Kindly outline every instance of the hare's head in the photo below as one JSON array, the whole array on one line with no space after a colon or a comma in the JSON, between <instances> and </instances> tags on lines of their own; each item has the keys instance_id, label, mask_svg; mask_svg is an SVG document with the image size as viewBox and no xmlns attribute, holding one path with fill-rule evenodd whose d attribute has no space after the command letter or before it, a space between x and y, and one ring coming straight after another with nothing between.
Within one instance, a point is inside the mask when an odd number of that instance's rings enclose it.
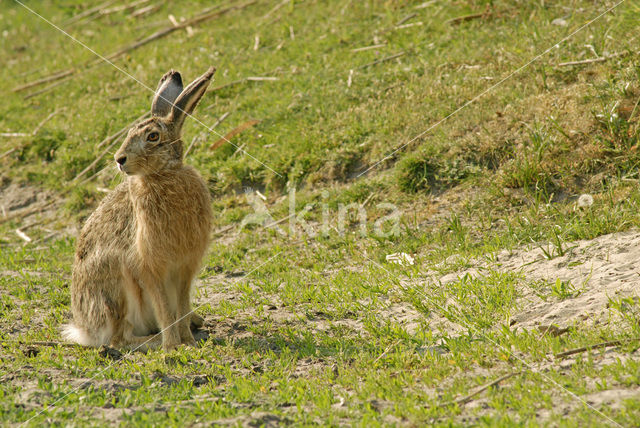
<instances>
[{"instance_id":1,"label":"hare's head","mask_svg":"<svg viewBox=\"0 0 640 428\"><path fill-rule=\"evenodd\" d=\"M153 100L151 108L152 117L136 125L130 129L124 142L114 156L119 169L129 175L145 175L157 172L163 169L178 166L182 163L183 149L183 144L181 140L181 131L185 118L192 113L201 98L204 94L216 69L211 67L208 71L183 89L182 79L179 73L175 71L170 71L164 75L160 81Z\"/></svg>"}]
</instances>

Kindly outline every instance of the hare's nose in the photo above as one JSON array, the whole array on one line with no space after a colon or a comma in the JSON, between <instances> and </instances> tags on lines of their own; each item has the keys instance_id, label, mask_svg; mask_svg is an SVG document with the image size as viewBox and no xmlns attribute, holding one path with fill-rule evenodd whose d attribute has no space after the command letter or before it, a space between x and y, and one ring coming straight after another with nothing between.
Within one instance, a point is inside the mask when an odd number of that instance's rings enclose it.
<instances>
[{"instance_id":1,"label":"hare's nose","mask_svg":"<svg viewBox=\"0 0 640 428\"><path fill-rule=\"evenodd\" d=\"M124 156L117 158L116 161L120 166L123 166L125 163L127 159L126 156Z\"/></svg>"}]
</instances>

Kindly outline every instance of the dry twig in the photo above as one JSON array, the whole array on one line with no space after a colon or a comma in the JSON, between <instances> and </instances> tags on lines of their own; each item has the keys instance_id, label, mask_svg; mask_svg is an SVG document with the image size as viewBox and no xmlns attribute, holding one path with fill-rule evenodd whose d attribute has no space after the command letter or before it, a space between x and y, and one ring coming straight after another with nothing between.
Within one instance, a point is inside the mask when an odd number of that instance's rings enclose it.
<instances>
[{"instance_id":1,"label":"dry twig","mask_svg":"<svg viewBox=\"0 0 640 428\"><path fill-rule=\"evenodd\" d=\"M282 1L269 11L260 19L263 21L265 21L268 17L274 13L286 4L290 2L292 0L284 0Z\"/></svg>"},{"instance_id":2,"label":"dry twig","mask_svg":"<svg viewBox=\"0 0 640 428\"><path fill-rule=\"evenodd\" d=\"M98 155L95 160L74 177L71 181L74 182L83 176L89 171L95 167L100 161L112 148L119 140L116 138Z\"/></svg>"},{"instance_id":3,"label":"dry twig","mask_svg":"<svg viewBox=\"0 0 640 428\"><path fill-rule=\"evenodd\" d=\"M35 136L44 125L47 122L54 116L59 112L56 110L51 113L44 119L40 122L32 132L32 135Z\"/></svg>"},{"instance_id":4,"label":"dry twig","mask_svg":"<svg viewBox=\"0 0 640 428\"><path fill-rule=\"evenodd\" d=\"M213 92L232 86L250 81L277 81L278 79L277 77L267 76L251 76L229 82L225 84L218 86L211 91Z\"/></svg>"},{"instance_id":5,"label":"dry twig","mask_svg":"<svg viewBox=\"0 0 640 428\"><path fill-rule=\"evenodd\" d=\"M244 151L244 147L246 146L246 142L244 142L238 147L237 148L231 156L231 158L235 157L236 154L242 151Z\"/></svg>"},{"instance_id":6,"label":"dry twig","mask_svg":"<svg viewBox=\"0 0 640 428\"><path fill-rule=\"evenodd\" d=\"M56 346L65 347L72 347L74 348L83 346L75 343L69 343L49 341L35 341L27 343L22 341L1 341L0 346L6 347L29 346L37 346L58 347Z\"/></svg>"},{"instance_id":7,"label":"dry twig","mask_svg":"<svg viewBox=\"0 0 640 428\"><path fill-rule=\"evenodd\" d=\"M114 134L107 137L96 146L99 148L108 143L108 146L97 156L95 160L71 180L76 182L80 177L84 176L87 172L95 167L99 162L119 140L121 136L125 134L127 130L137 123L145 119L150 116L150 112L147 112L137 118L132 122Z\"/></svg>"},{"instance_id":8,"label":"dry twig","mask_svg":"<svg viewBox=\"0 0 640 428\"><path fill-rule=\"evenodd\" d=\"M91 181L112 167L115 171L117 169L110 164L109 164L104 167L92 175L85 178L81 181L80 180L79 184L83 184Z\"/></svg>"},{"instance_id":9,"label":"dry twig","mask_svg":"<svg viewBox=\"0 0 640 428\"><path fill-rule=\"evenodd\" d=\"M137 123L145 119L150 116L150 112L146 112L140 116L130 123L115 133L110 136L108 136L100 142L97 146L97 149L117 138Z\"/></svg>"},{"instance_id":10,"label":"dry twig","mask_svg":"<svg viewBox=\"0 0 640 428\"><path fill-rule=\"evenodd\" d=\"M369 50L374 49L381 48L387 45L385 44L387 43L379 43L381 44L376 44L359 48L355 48L350 51L355 52L360 52Z\"/></svg>"},{"instance_id":11,"label":"dry twig","mask_svg":"<svg viewBox=\"0 0 640 428\"><path fill-rule=\"evenodd\" d=\"M101 9L98 13L103 16L123 11L126 11L137 8L136 7L149 2L151 0L137 0L128 4Z\"/></svg>"},{"instance_id":12,"label":"dry twig","mask_svg":"<svg viewBox=\"0 0 640 428\"><path fill-rule=\"evenodd\" d=\"M610 347L615 347L623 345L631 342L640 340L640 338L633 338L623 341L610 341L596 344L588 346L581 347L569 350L559 353L555 354L555 358L561 358L579 353L585 352L591 350Z\"/></svg>"},{"instance_id":13,"label":"dry twig","mask_svg":"<svg viewBox=\"0 0 640 428\"><path fill-rule=\"evenodd\" d=\"M490 5L487 6L484 12L480 13L471 14L457 17L447 20L445 23L453 25L456 25L461 23L470 21L476 19L482 18L483 19L488 17L492 15L492 11L490 9Z\"/></svg>"},{"instance_id":14,"label":"dry twig","mask_svg":"<svg viewBox=\"0 0 640 428\"><path fill-rule=\"evenodd\" d=\"M28 136L31 134L20 132L6 132L4 133L0 133L0 137L23 137Z\"/></svg>"},{"instance_id":15,"label":"dry twig","mask_svg":"<svg viewBox=\"0 0 640 428\"><path fill-rule=\"evenodd\" d=\"M368 195L368 196L362 203L360 206L362 208L366 207L366 206L373 198L373 197L377 195L378 194L373 192Z\"/></svg>"},{"instance_id":16,"label":"dry twig","mask_svg":"<svg viewBox=\"0 0 640 428\"><path fill-rule=\"evenodd\" d=\"M36 86L58 80L71 75L76 71L73 67L69 69L57 72L45 77L36 80L29 83L24 84L14 88L12 91L17 92Z\"/></svg>"},{"instance_id":17,"label":"dry twig","mask_svg":"<svg viewBox=\"0 0 640 428\"><path fill-rule=\"evenodd\" d=\"M437 407L447 407L456 404L465 404L472 400L473 398L489 388L498 384L503 381L519 374L523 373L523 371L519 371L515 372L512 372L482 386L472 393L468 395L450 402L444 403Z\"/></svg>"},{"instance_id":18,"label":"dry twig","mask_svg":"<svg viewBox=\"0 0 640 428\"><path fill-rule=\"evenodd\" d=\"M620 52L607 55L600 57L583 60L565 62L556 64L556 67L574 66L581 65L585 65L594 63L603 62L612 59L627 56L633 52L627 51L625 52Z\"/></svg>"},{"instance_id":19,"label":"dry twig","mask_svg":"<svg viewBox=\"0 0 640 428\"><path fill-rule=\"evenodd\" d=\"M256 3L258 0L250 0L247 2L239 5L235 5L219 10L214 11L210 8L196 16L181 23L177 26L172 25L158 31L145 38L123 47L103 57L107 60L112 61L126 54L151 42L164 37L180 29L186 28L188 26L194 26L234 10L240 10ZM65 70L59 71L43 78L15 87L12 91L17 92L36 86L64 78L75 73L81 68L88 68L99 64L103 62L104 58L100 58L88 62L78 68L72 68Z\"/></svg>"},{"instance_id":20,"label":"dry twig","mask_svg":"<svg viewBox=\"0 0 640 428\"><path fill-rule=\"evenodd\" d=\"M393 55L385 57L369 63L363 65L357 68L357 69L361 69L365 68L392 60L400 57L406 54L407 53L403 51Z\"/></svg>"},{"instance_id":21,"label":"dry twig","mask_svg":"<svg viewBox=\"0 0 640 428\"><path fill-rule=\"evenodd\" d=\"M230 113L226 112L218 118L218 120L212 125L210 129L212 130L222 123ZM197 134L188 147L184 154L185 159L189 153L196 142L198 138Z\"/></svg>"},{"instance_id":22,"label":"dry twig","mask_svg":"<svg viewBox=\"0 0 640 428\"><path fill-rule=\"evenodd\" d=\"M250 120L233 129L222 138L213 143L209 148L210 150L214 150L235 136L247 129L261 122L259 120Z\"/></svg>"},{"instance_id":23,"label":"dry twig","mask_svg":"<svg viewBox=\"0 0 640 428\"><path fill-rule=\"evenodd\" d=\"M106 2L84 11L78 14L66 21L61 25L68 26L82 20L87 17L91 15L96 14L101 10L109 6L115 2L115 0L110 0Z\"/></svg>"},{"instance_id":24,"label":"dry twig","mask_svg":"<svg viewBox=\"0 0 640 428\"><path fill-rule=\"evenodd\" d=\"M149 36L120 49L105 57L109 60L113 60L151 42L164 37L176 31L187 27L188 26L193 26L222 15L233 10L238 10L249 6L257 2L257 0L250 0L249 2L236 6L231 6L220 10L216 10L212 12L205 12L193 18L184 21L176 25L169 26L154 33ZM103 60L99 59L93 62L96 64L99 63Z\"/></svg>"},{"instance_id":25,"label":"dry twig","mask_svg":"<svg viewBox=\"0 0 640 428\"><path fill-rule=\"evenodd\" d=\"M454 25L473 20L474 19L483 18L487 16L488 16L488 14L483 12L484 13L479 13L466 15L450 19L446 21L446 23Z\"/></svg>"},{"instance_id":26,"label":"dry twig","mask_svg":"<svg viewBox=\"0 0 640 428\"><path fill-rule=\"evenodd\" d=\"M43 211L50 206L54 204L55 201L52 200L41 205L24 210L19 210L10 215L3 217L0 222L5 222L13 219L20 216L25 217Z\"/></svg>"},{"instance_id":27,"label":"dry twig","mask_svg":"<svg viewBox=\"0 0 640 428\"><path fill-rule=\"evenodd\" d=\"M7 216L3 206L3 211L4 217L0 218L0 224L12 220L17 217L22 217L23 219L31 215L39 213L43 211L52 206L61 204L60 202L55 200L51 200L42 204L29 208L20 209ZM33 243L38 242L37 240ZM21 235L18 233L19 237Z\"/></svg>"},{"instance_id":28,"label":"dry twig","mask_svg":"<svg viewBox=\"0 0 640 428\"><path fill-rule=\"evenodd\" d=\"M31 238L25 233L19 229L15 229L15 233L22 239L26 242L28 243L32 241L32 238Z\"/></svg>"},{"instance_id":29,"label":"dry twig","mask_svg":"<svg viewBox=\"0 0 640 428\"><path fill-rule=\"evenodd\" d=\"M297 214L293 213L285 217L273 222L268 224L263 227L268 228L269 228L280 224L288 220L296 215Z\"/></svg>"},{"instance_id":30,"label":"dry twig","mask_svg":"<svg viewBox=\"0 0 640 428\"><path fill-rule=\"evenodd\" d=\"M421 21L418 22L405 24L395 27L395 29L402 29L414 27L423 25L423 22Z\"/></svg>"},{"instance_id":31,"label":"dry twig","mask_svg":"<svg viewBox=\"0 0 640 428\"><path fill-rule=\"evenodd\" d=\"M36 136L37 134L44 125L47 122L55 115L59 112L56 110L50 114L37 125L31 133L0 133L0 136L5 137L19 137L32 136ZM16 150L15 148L9 151L4 153L0 158L1 158Z\"/></svg>"},{"instance_id":32,"label":"dry twig","mask_svg":"<svg viewBox=\"0 0 640 428\"><path fill-rule=\"evenodd\" d=\"M68 76L51 84L43 88L33 92L29 93L23 97L23 100L27 100L34 97L42 94L48 92L56 87L61 85L71 78L71 76Z\"/></svg>"},{"instance_id":33,"label":"dry twig","mask_svg":"<svg viewBox=\"0 0 640 428\"><path fill-rule=\"evenodd\" d=\"M18 149L14 147L14 148L8 150L1 155L0 154L0 159L1 159L7 156L17 150Z\"/></svg>"},{"instance_id":34,"label":"dry twig","mask_svg":"<svg viewBox=\"0 0 640 428\"><path fill-rule=\"evenodd\" d=\"M399 338L398 340L395 341L384 350L372 363L373 364L377 363L377 362L385 356L393 347L397 346L400 342Z\"/></svg>"},{"instance_id":35,"label":"dry twig","mask_svg":"<svg viewBox=\"0 0 640 428\"><path fill-rule=\"evenodd\" d=\"M411 19L417 16L417 13L411 13L403 18L394 25L397 27L398 27L404 24Z\"/></svg>"},{"instance_id":36,"label":"dry twig","mask_svg":"<svg viewBox=\"0 0 640 428\"><path fill-rule=\"evenodd\" d=\"M242 78L219 86L212 89L212 92L214 92L231 86L242 83L246 82L246 78Z\"/></svg>"},{"instance_id":37,"label":"dry twig","mask_svg":"<svg viewBox=\"0 0 640 428\"><path fill-rule=\"evenodd\" d=\"M245 80L250 81L275 81L279 80L278 77L266 76L248 76L250 77L246 77Z\"/></svg>"},{"instance_id":38,"label":"dry twig","mask_svg":"<svg viewBox=\"0 0 640 428\"><path fill-rule=\"evenodd\" d=\"M53 231L40 238L33 241L33 245L39 244L40 243L45 242L53 238L62 234L60 231Z\"/></svg>"},{"instance_id":39,"label":"dry twig","mask_svg":"<svg viewBox=\"0 0 640 428\"><path fill-rule=\"evenodd\" d=\"M212 128L214 128L220 125L230 114L230 112L224 112L226 113L222 114L212 126Z\"/></svg>"},{"instance_id":40,"label":"dry twig","mask_svg":"<svg viewBox=\"0 0 640 428\"><path fill-rule=\"evenodd\" d=\"M434 3L435 3L436 0L431 0L423 3L414 7L414 9L418 10L419 9L423 9L429 6Z\"/></svg>"},{"instance_id":41,"label":"dry twig","mask_svg":"<svg viewBox=\"0 0 640 428\"><path fill-rule=\"evenodd\" d=\"M131 15L132 17L137 18L145 15L150 14L160 9L161 5L159 4L155 4L157 5L150 5L139 9L134 11Z\"/></svg>"}]
</instances>

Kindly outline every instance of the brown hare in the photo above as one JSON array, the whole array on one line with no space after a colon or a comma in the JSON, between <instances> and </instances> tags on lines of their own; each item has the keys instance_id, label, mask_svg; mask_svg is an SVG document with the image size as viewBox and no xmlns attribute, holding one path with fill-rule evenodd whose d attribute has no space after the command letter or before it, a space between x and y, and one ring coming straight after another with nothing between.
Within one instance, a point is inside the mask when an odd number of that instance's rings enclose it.
<instances>
[{"instance_id":1,"label":"brown hare","mask_svg":"<svg viewBox=\"0 0 640 428\"><path fill-rule=\"evenodd\" d=\"M119 169L126 174L126 179L106 197L84 225L77 243L71 289L71 305L74 323L64 326L63 333L64 338L86 346L108 345L129 349L162 347L167 351L181 344L196 345L190 327L191 323L202 324L202 319L191 312L190 295L192 282L199 269L209 241L212 214L210 196L205 183L195 169L182 163L183 143L181 139L181 129L187 115L191 114L206 90L215 71L213 67L183 90L180 73L173 71L166 73L160 81L152 103L152 117L132 127L115 157Z\"/></svg>"}]
</instances>

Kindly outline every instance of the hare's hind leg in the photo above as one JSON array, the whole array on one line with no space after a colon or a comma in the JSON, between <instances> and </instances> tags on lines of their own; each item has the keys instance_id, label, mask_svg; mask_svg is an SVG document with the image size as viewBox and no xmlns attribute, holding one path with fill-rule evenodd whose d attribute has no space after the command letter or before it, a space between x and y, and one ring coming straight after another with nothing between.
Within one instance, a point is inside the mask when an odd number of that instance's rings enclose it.
<instances>
[{"instance_id":1,"label":"hare's hind leg","mask_svg":"<svg viewBox=\"0 0 640 428\"><path fill-rule=\"evenodd\" d=\"M133 351L139 350L144 351L160 348L162 345L162 335L158 333L146 336L135 336L133 332L134 329L132 324L125 319L118 321L115 327L115 332L112 337L110 346L119 349L125 349Z\"/></svg>"},{"instance_id":2,"label":"hare's hind leg","mask_svg":"<svg viewBox=\"0 0 640 428\"><path fill-rule=\"evenodd\" d=\"M204 318L196 313L192 311L190 319L191 327L192 330L201 328L204 324Z\"/></svg>"},{"instance_id":3,"label":"hare's hind leg","mask_svg":"<svg viewBox=\"0 0 640 428\"><path fill-rule=\"evenodd\" d=\"M111 268L111 264L98 260L89 259L89 260L77 262L74 268L71 289L71 307L73 315L73 323L64 326L63 331L64 338L85 346L100 346L109 343L114 333L114 321L121 317L124 305L123 297L121 293L121 288L117 286L119 279L117 270Z\"/></svg>"}]
</instances>

